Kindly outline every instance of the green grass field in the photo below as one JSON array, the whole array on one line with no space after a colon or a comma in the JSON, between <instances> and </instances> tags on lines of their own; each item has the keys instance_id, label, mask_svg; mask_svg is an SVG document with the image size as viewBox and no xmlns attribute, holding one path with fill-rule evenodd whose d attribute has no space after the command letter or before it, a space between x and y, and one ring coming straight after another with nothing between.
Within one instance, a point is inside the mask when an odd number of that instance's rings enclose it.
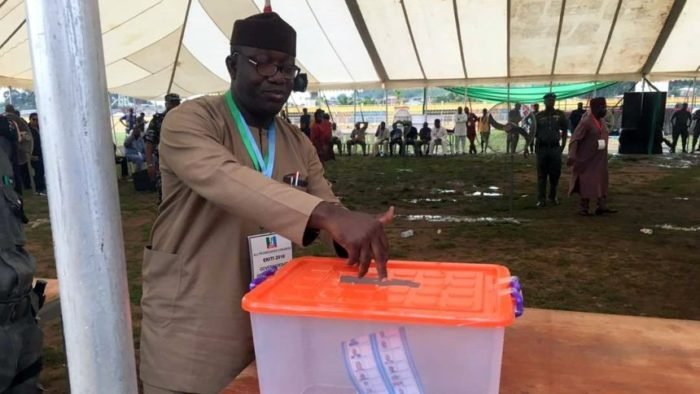
<instances>
[{"instance_id":1,"label":"green grass field","mask_svg":"<svg viewBox=\"0 0 700 394\"><path fill-rule=\"evenodd\" d=\"M486 262L503 264L522 279L527 307L534 307L604 313L700 320L700 291L697 281L700 276L700 171L700 156L640 158L612 157L610 161L611 188L610 205L621 211L614 216L585 218L575 215L577 199L562 196L569 180L567 171L561 181L562 206L535 209L535 158L511 157L504 155L472 156L424 158L403 158L343 157L327 164L327 176L346 207L376 213L395 205L398 216L388 228L392 258L427 261ZM156 214L154 194L137 194L130 183L120 182L120 198L135 339L138 345L141 286L141 253ZM46 336L44 383L50 393L67 392L64 356L59 321L43 322ZM55 277L50 224L30 225L26 227L30 250L38 260L38 276ZM409 215L437 215L475 218L490 217L495 219L514 218L520 224L474 223L437 223L423 220L411 221ZM46 198L29 196L26 203L28 215L33 222L49 217ZM320 243L305 249L296 249L296 255L331 255L331 251ZM399 232L414 229L414 237L400 238ZM499 193L503 196L473 196L475 192ZM696 232L660 228L665 224ZM653 229L652 236L641 233L641 228Z\"/></svg>"}]
</instances>

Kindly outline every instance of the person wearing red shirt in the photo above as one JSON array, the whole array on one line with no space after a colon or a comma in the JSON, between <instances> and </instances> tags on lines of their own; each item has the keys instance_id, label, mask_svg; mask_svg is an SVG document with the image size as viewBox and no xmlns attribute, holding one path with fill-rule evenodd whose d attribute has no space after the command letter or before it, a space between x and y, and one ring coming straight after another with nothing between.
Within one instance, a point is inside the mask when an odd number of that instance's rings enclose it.
<instances>
[{"instance_id":1,"label":"person wearing red shirt","mask_svg":"<svg viewBox=\"0 0 700 394\"><path fill-rule=\"evenodd\" d=\"M332 136L332 126L330 122L330 118L323 110L319 109L314 113L314 122L311 128L311 140L318 153L319 159L323 162L335 159L331 144Z\"/></svg>"}]
</instances>

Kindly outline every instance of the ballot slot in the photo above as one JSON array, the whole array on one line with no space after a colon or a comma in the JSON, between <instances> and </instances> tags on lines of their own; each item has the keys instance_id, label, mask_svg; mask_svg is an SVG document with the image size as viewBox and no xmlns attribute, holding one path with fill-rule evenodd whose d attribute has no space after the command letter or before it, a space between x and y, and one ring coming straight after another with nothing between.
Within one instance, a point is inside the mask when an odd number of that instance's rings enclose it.
<instances>
[{"instance_id":1,"label":"ballot slot","mask_svg":"<svg viewBox=\"0 0 700 394\"><path fill-rule=\"evenodd\" d=\"M420 283L413 281L409 280L395 279L390 279L380 280L379 278L365 277L360 278L355 276L344 275L339 278L340 283L349 284L374 285L381 287L394 287L401 286L413 288L420 288Z\"/></svg>"}]
</instances>

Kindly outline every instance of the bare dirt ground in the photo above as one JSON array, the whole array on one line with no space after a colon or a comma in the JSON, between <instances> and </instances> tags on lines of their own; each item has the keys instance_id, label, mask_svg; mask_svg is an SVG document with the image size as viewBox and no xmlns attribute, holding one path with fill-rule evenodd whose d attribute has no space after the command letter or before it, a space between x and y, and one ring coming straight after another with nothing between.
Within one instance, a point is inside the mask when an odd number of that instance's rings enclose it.
<instances>
[{"instance_id":1,"label":"bare dirt ground","mask_svg":"<svg viewBox=\"0 0 700 394\"><path fill-rule=\"evenodd\" d=\"M377 213L395 205L398 217L387 229L391 242L391 258L425 261L486 262L503 264L522 279L528 307L533 307L631 315L700 320L700 290L697 285L700 274L700 156L627 157L615 156L610 157L611 206L621 211L615 215L600 217L580 217L575 214L578 199L564 196L570 174L565 169L560 186L561 206L535 209L535 159L502 155L422 158L403 158L343 157L327 165L327 176L348 208ZM155 195L135 193L131 184L120 182L120 196L135 342L138 348L141 287L141 254L156 214ZM25 203L31 222L26 228L29 241L28 248L38 261L37 277L56 277L46 198L30 196ZM68 393L60 319L43 321L45 336L45 366L41 379L49 393ZM296 255L331 255L332 251L321 243L295 250ZM414 230L414 237L400 238L400 232ZM640 229L653 230L651 235L643 234Z\"/></svg>"}]
</instances>

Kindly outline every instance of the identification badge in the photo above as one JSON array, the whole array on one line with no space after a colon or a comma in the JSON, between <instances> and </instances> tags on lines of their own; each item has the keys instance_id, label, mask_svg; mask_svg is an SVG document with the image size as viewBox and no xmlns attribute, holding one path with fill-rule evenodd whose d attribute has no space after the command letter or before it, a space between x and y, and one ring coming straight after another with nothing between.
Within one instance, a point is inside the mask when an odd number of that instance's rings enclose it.
<instances>
[{"instance_id":1,"label":"identification badge","mask_svg":"<svg viewBox=\"0 0 700 394\"><path fill-rule=\"evenodd\" d=\"M603 139L599 139L598 142L598 150L602 150L606 149L606 141Z\"/></svg>"},{"instance_id":2,"label":"identification badge","mask_svg":"<svg viewBox=\"0 0 700 394\"><path fill-rule=\"evenodd\" d=\"M292 250L292 241L275 233L266 233L250 236L248 238L249 250L252 276L252 280L266 270L274 266L280 267L292 259L293 255Z\"/></svg>"}]
</instances>

